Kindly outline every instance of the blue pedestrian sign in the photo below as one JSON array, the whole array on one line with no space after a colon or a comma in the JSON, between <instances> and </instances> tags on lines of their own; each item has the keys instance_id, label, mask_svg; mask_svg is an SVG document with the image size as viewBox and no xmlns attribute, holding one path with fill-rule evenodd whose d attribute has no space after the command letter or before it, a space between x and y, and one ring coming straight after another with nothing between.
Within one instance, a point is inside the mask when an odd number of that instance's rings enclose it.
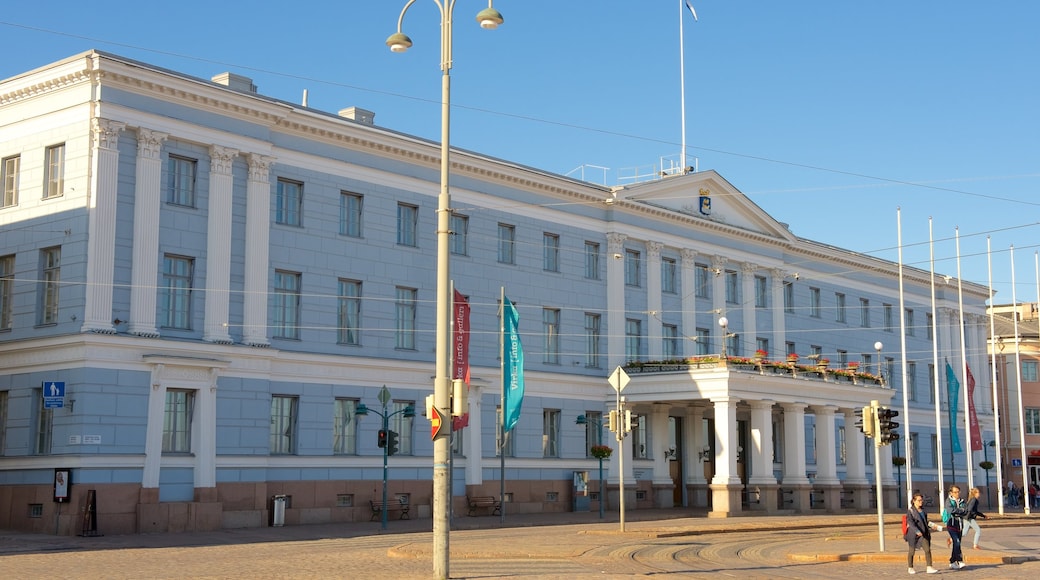
<instances>
[{"instance_id":1,"label":"blue pedestrian sign","mask_svg":"<svg viewBox=\"0 0 1040 580\"><path fill-rule=\"evenodd\" d=\"M65 382L49 381L45 381L42 385L43 389L44 409L64 408L64 404L66 389Z\"/></svg>"}]
</instances>

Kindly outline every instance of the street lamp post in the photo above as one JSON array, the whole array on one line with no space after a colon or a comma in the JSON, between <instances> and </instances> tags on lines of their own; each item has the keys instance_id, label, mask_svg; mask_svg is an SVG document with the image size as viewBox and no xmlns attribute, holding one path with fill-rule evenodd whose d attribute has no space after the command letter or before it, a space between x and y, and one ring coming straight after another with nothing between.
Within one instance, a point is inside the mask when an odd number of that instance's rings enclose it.
<instances>
[{"instance_id":1,"label":"street lamp post","mask_svg":"<svg viewBox=\"0 0 1040 580\"><path fill-rule=\"evenodd\" d=\"M434 394L434 405L445 417L450 406L451 328L450 247L450 226L451 204L449 188L450 116L450 71L452 67L452 33L453 13L456 0L433 0L440 12L441 45L440 49L442 80L440 187L437 216L436 335ZM450 457L450 433L448 428L434 437L433 476L433 521L434 575L438 578L447 578L449 574L449 530L450 494L448 464ZM401 31L405 14L416 0L408 0L400 13L396 32L387 39L386 43L393 52L405 52L412 44L411 39ZM492 29L503 23L503 16L492 7L492 0L488 0L490 5L476 15L481 28Z\"/></svg>"},{"instance_id":2,"label":"street lamp post","mask_svg":"<svg viewBox=\"0 0 1040 580\"><path fill-rule=\"evenodd\" d=\"M382 406L382 412L370 409L363 403L358 404L355 411L356 416L365 416L370 412L379 415L382 419L380 435L380 446L383 450L383 476L381 522L381 526L384 531L387 527L388 476L388 456L395 452L391 447L396 444L396 434L384 440L383 437L389 435L389 419L401 413L406 417L414 417L415 413L414 406L408 405L404 408L394 412L388 412L387 408L391 398L390 392L384 384L378 396Z\"/></svg>"},{"instance_id":3,"label":"street lamp post","mask_svg":"<svg viewBox=\"0 0 1040 580\"><path fill-rule=\"evenodd\" d=\"M882 365L881 352L883 348L883 343L879 341L874 343L874 347L877 353L877 374L880 380L882 385L884 385L884 380L882 372Z\"/></svg>"},{"instance_id":4,"label":"street lamp post","mask_svg":"<svg viewBox=\"0 0 1040 580\"><path fill-rule=\"evenodd\" d=\"M989 472L992 467L988 459L988 454L987 447L995 447L996 443L995 441L990 441L983 444L984 458L984 464L990 466L989 468L985 468L986 478L987 500L987 508L992 508L990 484L990 476Z\"/></svg>"},{"instance_id":5,"label":"street lamp post","mask_svg":"<svg viewBox=\"0 0 1040 580\"><path fill-rule=\"evenodd\" d=\"M722 330L721 345L721 358L724 364L727 357L727 348L726 343L729 336L727 332L728 323L728 319L724 316L719 318L718 323Z\"/></svg>"},{"instance_id":6,"label":"street lamp post","mask_svg":"<svg viewBox=\"0 0 1040 580\"><path fill-rule=\"evenodd\" d=\"M606 495L603 488L603 457L597 455L599 465L598 478L599 510L599 518L604 519L604 507ZM596 427L597 439L596 445L602 445L602 422L595 419L590 418L585 415L580 415L576 418L575 423L581 425L591 424Z\"/></svg>"}]
</instances>

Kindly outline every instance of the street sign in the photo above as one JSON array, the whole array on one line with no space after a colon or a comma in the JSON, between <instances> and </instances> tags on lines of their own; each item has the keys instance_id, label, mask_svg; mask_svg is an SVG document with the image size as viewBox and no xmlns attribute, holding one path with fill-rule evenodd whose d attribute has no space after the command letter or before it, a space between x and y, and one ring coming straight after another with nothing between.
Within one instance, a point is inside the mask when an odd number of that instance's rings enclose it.
<instances>
[{"instance_id":1,"label":"street sign","mask_svg":"<svg viewBox=\"0 0 1040 580\"><path fill-rule=\"evenodd\" d=\"M436 439L443 425L443 419L440 411L434 406L431 409L430 419L431 427L431 440Z\"/></svg>"},{"instance_id":2,"label":"street sign","mask_svg":"<svg viewBox=\"0 0 1040 580\"><path fill-rule=\"evenodd\" d=\"M621 366L618 366L608 379L608 383L619 393L624 390L624 389L630 381L629 375L623 370Z\"/></svg>"},{"instance_id":3,"label":"street sign","mask_svg":"<svg viewBox=\"0 0 1040 580\"><path fill-rule=\"evenodd\" d=\"M48 409L63 408L66 389L65 382L50 381L50 382L45 381L43 384L43 390L44 408Z\"/></svg>"}]
</instances>

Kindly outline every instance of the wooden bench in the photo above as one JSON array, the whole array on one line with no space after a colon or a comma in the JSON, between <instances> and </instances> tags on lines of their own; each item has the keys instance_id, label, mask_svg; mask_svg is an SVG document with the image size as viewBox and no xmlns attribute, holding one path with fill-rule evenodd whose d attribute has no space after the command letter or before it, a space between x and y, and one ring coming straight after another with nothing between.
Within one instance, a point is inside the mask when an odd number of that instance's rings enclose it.
<instances>
[{"instance_id":1,"label":"wooden bench","mask_svg":"<svg viewBox=\"0 0 1040 580\"><path fill-rule=\"evenodd\" d=\"M477 509L482 508L490 508L490 515L496 515L501 514L501 502L495 496L475 496L471 497L467 496L467 500L469 509L468 514L470 516L474 516Z\"/></svg>"},{"instance_id":2,"label":"wooden bench","mask_svg":"<svg viewBox=\"0 0 1040 580\"><path fill-rule=\"evenodd\" d=\"M386 501L385 506L383 501L370 500L372 515L371 522L381 517L382 514L385 510L388 514L396 511L400 513L399 519L410 519L409 511L410 507L409 504L399 499L394 499Z\"/></svg>"}]
</instances>

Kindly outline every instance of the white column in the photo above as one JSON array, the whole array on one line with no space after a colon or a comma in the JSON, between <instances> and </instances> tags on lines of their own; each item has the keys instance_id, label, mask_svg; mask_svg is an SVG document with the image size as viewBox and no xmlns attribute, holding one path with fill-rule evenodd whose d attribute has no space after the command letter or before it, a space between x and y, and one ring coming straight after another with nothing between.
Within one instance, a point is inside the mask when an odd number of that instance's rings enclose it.
<instances>
[{"instance_id":1,"label":"white column","mask_svg":"<svg viewBox=\"0 0 1040 580\"><path fill-rule=\"evenodd\" d=\"M238 151L214 145L210 147L209 203L207 233L207 253L204 336L204 341L227 344L232 342L228 329L230 288L233 181L232 166Z\"/></svg>"},{"instance_id":2,"label":"white column","mask_svg":"<svg viewBox=\"0 0 1040 580\"><path fill-rule=\"evenodd\" d=\"M119 133L125 128L125 124L95 117L91 120L93 156L90 171L92 178L88 194L88 229L84 317L81 332L113 333L113 295L119 153L118 148Z\"/></svg>"},{"instance_id":3,"label":"white column","mask_svg":"<svg viewBox=\"0 0 1040 580\"><path fill-rule=\"evenodd\" d=\"M656 403L652 406L650 444L652 446L650 450L654 468L653 479L653 484L671 484L672 480L669 471L669 461L665 453L669 448L668 425L670 405L662 403Z\"/></svg>"},{"instance_id":4,"label":"white column","mask_svg":"<svg viewBox=\"0 0 1040 580\"><path fill-rule=\"evenodd\" d=\"M647 316L648 326L648 360L661 360L663 355L662 315L661 256L662 242L646 242L647 256L647 310L652 313Z\"/></svg>"},{"instance_id":5,"label":"white column","mask_svg":"<svg viewBox=\"0 0 1040 580\"><path fill-rule=\"evenodd\" d=\"M868 483L866 477L864 452L865 444L865 436L855 425L856 420L855 409L845 409L843 413L845 421L846 456L846 475L845 484L855 484L864 485Z\"/></svg>"},{"instance_id":6,"label":"white column","mask_svg":"<svg viewBox=\"0 0 1040 580\"><path fill-rule=\"evenodd\" d=\"M684 431L686 446L686 465L690 466L686 470L686 484L707 484L704 474L703 461L701 454L708 442L703 438L703 425L704 407L695 405L687 408L686 416L687 426Z\"/></svg>"},{"instance_id":7,"label":"white column","mask_svg":"<svg viewBox=\"0 0 1040 580\"><path fill-rule=\"evenodd\" d=\"M777 483L773 473L773 443L772 439L773 427L772 407L774 402L769 400L751 402L751 435L750 442L753 449L749 450L751 454L751 472L748 481L749 485L772 485Z\"/></svg>"},{"instance_id":8,"label":"white column","mask_svg":"<svg viewBox=\"0 0 1040 580\"><path fill-rule=\"evenodd\" d=\"M625 362L625 301L624 294L625 290L624 275L624 242L627 236L616 232L607 233L607 329L607 368L612 369L616 366Z\"/></svg>"},{"instance_id":9,"label":"white column","mask_svg":"<svg viewBox=\"0 0 1040 580\"><path fill-rule=\"evenodd\" d=\"M216 479L217 383L220 369L210 368L210 383L208 387L196 390L197 428L194 421L192 430L193 444L193 452L195 456L194 483L195 488L216 488Z\"/></svg>"},{"instance_id":10,"label":"white column","mask_svg":"<svg viewBox=\"0 0 1040 580\"><path fill-rule=\"evenodd\" d=\"M835 414L837 407L832 405L824 405L813 407L816 418L816 462L817 472L815 482L822 485L838 485L840 481L837 476L836 446L835 435L836 431Z\"/></svg>"},{"instance_id":11,"label":"white column","mask_svg":"<svg viewBox=\"0 0 1040 580\"><path fill-rule=\"evenodd\" d=\"M682 318L682 335L689 338L683 341L682 354L687 357L697 354L696 344L688 337L697 337L696 304L696 252L689 249L682 249L681 254L680 279Z\"/></svg>"},{"instance_id":12,"label":"white column","mask_svg":"<svg viewBox=\"0 0 1040 580\"><path fill-rule=\"evenodd\" d=\"M145 453L142 477L142 488L159 488L162 456L162 444L165 410L165 389L162 383L162 376L165 365L160 364L153 366L149 393L145 439Z\"/></svg>"},{"instance_id":13,"label":"white column","mask_svg":"<svg viewBox=\"0 0 1040 580\"><path fill-rule=\"evenodd\" d=\"M784 296L784 271L774 268L771 272L771 306L773 334L770 357L774 360L783 360L786 354L786 338Z\"/></svg>"},{"instance_id":14,"label":"white column","mask_svg":"<svg viewBox=\"0 0 1040 580\"><path fill-rule=\"evenodd\" d=\"M755 291L755 273L758 267L751 263L746 262L741 264L743 327L741 331L742 342L745 346L742 354L746 356L752 355L757 350L757 313Z\"/></svg>"},{"instance_id":15,"label":"white column","mask_svg":"<svg viewBox=\"0 0 1040 580\"><path fill-rule=\"evenodd\" d=\"M479 485L483 483L482 470L483 449L482 444L482 403L483 387L471 383L468 399L469 403L469 425L461 431L464 438L463 448L466 458L465 479L466 485Z\"/></svg>"},{"instance_id":16,"label":"white column","mask_svg":"<svg viewBox=\"0 0 1040 580\"><path fill-rule=\"evenodd\" d=\"M132 264L131 308L129 318L128 330L131 334L148 337L157 337L156 312L158 286L159 254L159 231L162 182L161 147L169 135L139 127L137 133L137 149L135 181Z\"/></svg>"},{"instance_id":17,"label":"white column","mask_svg":"<svg viewBox=\"0 0 1040 580\"><path fill-rule=\"evenodd\" d=\"M711 398L714 407L715 435L716 469L711 484L726 484L737 485L741 484L737 469L737 447L738 443L736 412L736 406L739 399L730 397Z\"/></svg>"},{"instance_id":18,"label":"white column","mask_svg":"<svg viewBox=\"0 0 1040 580\"><path fill-rule=\"evenodd\" d=\"M808 485L809 481L806 474L805 439L804 411L807 405L800 403L783 403L782 407L784 411L784 450L783 483L785 487L795 485Z\"/></svg>"},{"instance_id":19,"label":"white column","mask_svg":"<svg viewBox=\"0 0 1040 580\"><path fill-rule=\"evenodd\" d=\"M270 200L271 192L269 170L275 159L251 153L248 158L249 164L247 191L246 237L244 279L243 336L242 341L245 345L265 347L270 344L267 334L267 312L268 296L270 225Z\"/></svg>"}]
</instances>

